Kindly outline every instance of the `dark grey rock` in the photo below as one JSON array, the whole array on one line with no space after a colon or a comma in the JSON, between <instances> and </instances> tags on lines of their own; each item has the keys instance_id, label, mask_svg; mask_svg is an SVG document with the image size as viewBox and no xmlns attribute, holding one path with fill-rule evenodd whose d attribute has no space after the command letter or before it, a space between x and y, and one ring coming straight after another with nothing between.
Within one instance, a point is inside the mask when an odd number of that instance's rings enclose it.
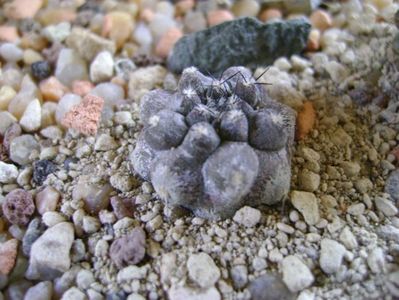
<instances>
[{"instance_id":1,"label":"dark grey rock","mask_svg":"<svg viewBox=\"0 0 399 300\"><path fill-rule=\"evenodd\" d=\"M304 18L268 23L263 23L255 19L247 17L220 24L211 28L187 35L180 39L175 45L168 59L168 66L170 70L177 73L181 73L184 69L191 66L195 66L202 72L208 71L215 74L219 74L229 67L236 65L241 65L249 67L253 67L270 64L277 58L283 56L289 56L300 53L306 46L311 26Z\"/></svg>"},{"instance_id":2,"label":"dark grey rock","mask_svg":"<svg viewBox=\"0 0 399 300\"><path fill-rule=\"evenodd\" d=\"M22 241L22 249L25 256L29 257L32 244L39 238L41 234L45 231L46 227L45 225L41 223L39 218L34 218L29 224L29 225L25 234Z\"/></svg>"},{"instance_id":3,"label":"dark grey rock","mask_svg":"<svg viewBox=\"0 0 399 300\"><path fill-rule=\"evenodd\" d=\"M386 181L385 186L385 192L389 194L396 203L399 203L399 169L392 171Z\"/></svg>"},{"instance_id":4,"label":"dark grey rock","mask_svg":"<svg viewBox=\"0 0 399 300\"><path fill-rule=\"evenodd\" d=\"M255 279L255 280L250 283L249 288L251 295L251 300L292 300L296 299L296 295L291 292L286 286L278 274L265 274Z\"/></svg>"}]
</instances>

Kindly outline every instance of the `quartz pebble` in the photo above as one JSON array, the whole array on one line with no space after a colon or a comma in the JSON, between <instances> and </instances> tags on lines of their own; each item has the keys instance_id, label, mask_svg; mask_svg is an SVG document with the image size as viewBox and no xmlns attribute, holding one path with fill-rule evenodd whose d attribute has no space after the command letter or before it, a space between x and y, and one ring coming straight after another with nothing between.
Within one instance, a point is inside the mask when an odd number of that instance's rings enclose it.
<instances>
[{"instance_id":1,"label":"quartz pebble","mask_svg":"<svg viewBox=\"0 0 399 300\"><path fill-rule=\"evenodd\" d=\"M321 10L315 10L310 16L310 20L313 27L321 31L323 31L331 27L332 27L332 19L328 12Z\"/></svg>"},{"instance_id":2,"label":"quartz pebble","mask_svg":"<svg viewBox=\"0 0 399 300\"><path fill-rule=\"evenodd\" d=\"M0 88L0 110L7 110L9 104L11 100L15 97L16 93L16 91L10 86L5 85Z\"/></svg>"},{"instance_id":3,"label":"quartz pebble","mask_svg":"<svg viewBox=\"0 0 399 300\"><path fill-rule=\"evenodd\" d=\"M41 104L39 100L35 99L29 103L24 113L21 118L20 123L21 126L24 131L29 132L33 132L39 130L41 125Z\"/></svg>"},{"instance_id":4,"label":"quartz pebble","mask_svg":"<svg viewBox=\"0 0 399 300\"><path fill-rule=\"evenodd\" d=\"M218 280L220 276L220 271L215 264L213 260L208 254L204 253L197 254L192 254L189 258L187 262L187 267L190 278L202 288L208 288L213 286Z\"/></svg>"},{"instance_id":5,"label":"quartz pebble","mask_svg":"<svg viewBox=\"0 0 399 300\"><path fill-rule=\"evenodd\" d=\"M17 178L19 173L17 168L15 165L11 164L4 163L3 161L0 161L0 183L10 183L14 182L16 178Z\"/></svg>"},{"instance_id":6,"label":"quartz pebble","mask_svg":"<svg viewBox=\"0 0 399 300\"><path fill-rule=\"evenodd\" d=\"M111 53L107 51L99 52L92 62L90 66L90 79L95 83L108 80L112 77L113 73L114 65L114 61Z\"/></svg>"},{"instance_id":7,"label":"quartz pebble","mask_svg":"<svg viewBox=\"0 0 399 300\"><path fill-rule=\"evenodd\" d=\"M53 285L51 281L44 281L40 282L28 289L24 297L24 300L50 300L52 299L53 289Z\"/></svg>"},{"instance_id":8,"label":"quartz pebble","mask_svg":"<svg viewBox=\"0 0 399 300\"><path fill-rule=\"evenodd\" d=\"M314 277L309 269L303 262L300 258L294 255L289 255L283 259L282 264L283 281L287 286L290 291L295 293L304 289L312 285L314 281Z\"/></svg>"},{"instance_id":9,"label":"quartz pebble","mask_svg":"<svg viewBox=\"0 0 399 300\"><path fill-rule=\"evenodd\" d=\"M42 32L45 37L50 41L54 43L58 42L59 43L63 42L68 36L70 34L71 28L71 24L68 22L63 22L54 25L50 25L44 28L43 28Z\"/></svg>"},{"instance_id":10,"label":"quartz pebble","mask_svg":"<svg viewBox=\"0 0 399 300\"><path fill-rule=\"evenodd\" d=\"M248 206L244 206L236 212L233 218L234 221L246 227L252 227L257 226L255 225L259 223L261 216L261 212L258 210L254 208Z\"/></svg>"},{"instance_id":11,"label":"quartz pebble","mask_svg":"<svg viewBox=\"0 0 399 300\"><path fill-rule=\"evenodd\" d=\"M0 134L3 135L4 135L6 131L11 125L17 121L17 120L13 115L6 111L0 111Z\"/></svg>"},{"instance_id":12,"label":"quartz pebble","mask_svg":"<svg viewBox=\"0 0 399 300\"><path fill-rule=\"evenodd\" d=\"M35 201L37 210L42 216L45 212L50 211L55 211L56 208L59 200L60 199L60 195L58 191L54 188L50 186L46 186L43 190L36 194Z\"/></svg>"},{"instance_id":13,"label":"quartz pebble","mask_svg":"<svg viewBox=\"0 0 399 300\"><path fill-rule=\"evenodd\" d=\"M34 159L31 154L36 151L38 152L40 147L38 143L32 135L26 134L14 138L11 142L10 147L10 159L14 162L18 163L20 165L26 165L32 162Z\"/></svg>"},{"instance_id":14,"label":"quartz pebble","mask_svg":"<svg viewBox=\"0 0 399 300\"><path fill-rule=\"evenodd\" d=\"M313 225L317 224L320 218L318 207L318 202L316 197L313 193L300 191L292 191L291 196L291 201L294 207L299 210L299 212L303 215L305 222L309 225Z\"/></svg>"},{"instance_id":15,"label":"quartz pebble","mask_svg":"<svg viewBox=\"0 0 399 300\"><path fill-rule=\"evenodd\" d=\"M264 22L267 22L273 20L278 20L282 18L282 14L281 10L274 8L267 8L260 13L259 19Z\"/></svg>"},{"instance_id":16,"label":"quartz pebble","mask_svg":"<svg viewBox=\"0 0 399 300\"><path fill-rule=\"evenodd\" d=\"M72 107L73 107L77 105L81 102L81 97L75 94L67 93L60 100L57 106L55 113L55 119L57 123L61 125L66 113L70 111Z\"/></svg>"},{"instance_id":17,"label":"quartz pebble","mask_svg":"<svg viewBox=\"0 0 399 300\"><path fill-rule=\"evenodd\" d=\"M346 250L344 246L336 241L331 239L324 238L321 242L320 262L320 266L323 271L327 274L332 274L337 272L341 265Z\"/></svg>"},{"instance_id":18,"label":"quartz pebble","mask_svg":"<svg viewBox=\"0 0 399 300\"><path fill-rule=\"evenodd\" d=\"M63 48L59 53L56 65L55 73L55 77L65 86L70 87L73 81L78 80L85 80L88 78L88 74L86 62L79 55L75 50L68 48Z\"/></svg>"},{"instance_id":19,"label":"quartz pebble","mask_svg":"<svg viewBox=\"0 0 399 300\"><path fill-rule=\"evenodd\" d=\"M388 199L383 197L377 196L374 201L376 206L378 210L382 212L385 216L390 217L395 216L398 212L398 210L392 200Z\"/></svg>"},{"instance_id":20,"label":"quartz pebble","mask_svg":"<svg viewBox=\"0 0 399 300\"><path fill-rule=\"evenodd\" d=\"M33 244L31 250L29 264L29 268L27 272L27 277L30 279L35 279L48 280L53 279L59 276L70 268L71 261L70 258L70 251L74 237L74 230L72 224L67 222L61 222L47 229Z\"/></svg>"},{"instance_id":21,"label":"quartz pebble","mask_svg":"<svg viewBox=\"0 0 399 300\"><path fill-rule=\"evenodd\" d=\"M17 62L21 60L23 56L23 51L13 43L5 43L0 46L0 56L5 60L8 62Z\"/></svg>"}]
</instances>

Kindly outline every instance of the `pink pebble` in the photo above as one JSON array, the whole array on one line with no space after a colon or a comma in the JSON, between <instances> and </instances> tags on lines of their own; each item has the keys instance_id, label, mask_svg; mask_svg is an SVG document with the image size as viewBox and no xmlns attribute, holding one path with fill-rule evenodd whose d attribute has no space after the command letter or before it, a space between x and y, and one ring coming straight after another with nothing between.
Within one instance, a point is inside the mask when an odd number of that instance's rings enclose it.
<instances>
[{"instance_id":1,"label":"pink pebble","mask_svg":"<svg viewBox=\"0 0 399 300\"><path fill-rule=\"evenodd\" d=\"M32 197L30 193L22 189L16 189L8 193L2 205L3 213L6 218L10 223L20 225L27 225L29 222L35 210L35 206Z\"/></svg>"},{"instance_id":2,"label":"pink pebble","mask_svg":"<svg viewBox=\"0 0 399 300\"><path fill-rule=\"evenodd\" d=\"M14 239L12 239L0 244L0 273L3 275L7 275L11 272L15 265L17 253L18 245L18 240Z\"/></svg>"},{"instance_id":3,"label":"pink pebble","mask_svg":"<svg viewBox=\"0 0 399 300\"><path fill-rule=\"evenodd\" d=\"M154 16L154 12L150 9L146 8L147 9L143 9L140 14L140 19L148 23L149 23L153 20Z\"/></svg>"},{"instance_id":4,"label":"pink pebble","mask_svg":"<svg viewBox=\"0 0 399 300\"><path fill-rule=\"evenodd\" d=\"M50 186L47 186L47 187L37 194L35 199L37 211L42 215L46 212L49 211L55 211L59 200L60 199L60 195L58 191L54 188Z\"/></svg>"},{"instance_id":5,"label":"pink pebble","mask_svg":"<svg viewBox=\"0 0 399 300\"><path fill-rule=\"evenodd\" d=\"M40 90L43 97L45 101L58 101L68 90L68 88L63 85L56 77L52 76L40 82L39 87Z\"/></svg>"},{"instance_id":6,"label":"pink pebble","mask_svg":"<svg viewBox=\"0 0 399 300\"><path fill-rule=\"evenodd\" d=\"M4 25L5 26L0 26L0 41L11 42L16 42L19 38L19 36L16 27L12 26L8 26Z\"/></svg>"},{"instance_id":7,"label":"pink pebble","mask_svg":"<svg viewBox=\"0 0 399 300\"><path fill-rule=\"evenodd\" d=\"M263 10L260 14L259 19L264 22L266 22L272 20L280 19L282 18L282 14L281 10L274 8L270 8Z\"/></svg>"},{"instance_id":8,"label":"pink pebble","mask_svg":"<svg viewBox=\"0 0 399 300\"><path fill-rule=\"evenodd\" d=\"M72 128L86 135L92 135L96 134L98 128L104 101L102 98L97 96L88 94L83 99L81 103L72 107L65 115L64 119L62 121L62 125L69 128Z\"/></svg>"},{"instance_id":9,"label":"pink pebble","mask_svg":"<svg viewBox=\"0 0 399 300\"><path fill-rule=\"evenodd\" d=\"M43 0L15 0L10 3L5 5L5 13L7 17L14 19L20 19L31 18L35 16L35 15L39 10L43 4Z\"/></svg>"},{"instance_id":10,"label":"pink pebble","mask_svg":"<svg viewBox=\"0 0 399 300\"><path fill-rule=\"evenodd\" d=\"M82 80L77 80L72 83L72 92L82 97L86 96L94 87L94 86L91 82Z\"/></svg>"},{"instance_id":11,"label":"pink pebble","mask_svg":"<svg viewBox=\"0 0 399 300\"><path fill-rule=\"evenodd\" d=\"M164 58L168 56L174 45L183 35L182 31L180 29L176 28L171 28L162 36L156 47L155 51L157 56Z\"/></svg>"},{"instance_id":12,"label":"pink pebble","mask_svg":"<svg viewBox=\"0 0 399 300\"><path fill-rule=\"evenodd\" d=\"M216 10L208 12L207 16L207 20L208 24L210 27L213 26L220 24L224 22L233 20L234 18L234 16L230 11L226 10Z\"/></svg>"}]
</instances>

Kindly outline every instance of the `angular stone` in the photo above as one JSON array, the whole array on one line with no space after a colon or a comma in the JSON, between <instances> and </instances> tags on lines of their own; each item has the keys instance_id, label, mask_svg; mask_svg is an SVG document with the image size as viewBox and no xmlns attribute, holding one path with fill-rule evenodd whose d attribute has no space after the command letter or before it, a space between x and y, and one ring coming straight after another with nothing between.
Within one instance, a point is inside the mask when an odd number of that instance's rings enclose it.
<instances>
[{"instance_id":1,"label":"angular stone","mask_svg":"<svg viewBox=\"0 0 399 300\"><path fill-rule=\"evenodd\" d=\"M214 285L218 280L220 276L220 271L216 265L213 260L208 254L204 253L200 253L198 254L192 254L189 258L187 262L187 267L190 278L195 282L202 288L208 288Z\"/></svg>"},{"instance_id":2,"label":"angular stone","mask_svg":"<svg viewBox=\"0 0 399 300\"><path fill-rule=\"evenodd\" d=\"M176 43L168 60L168 66L173 72L180 73L183 69L191 66L195 66L202 72L220 73L229 67L235 65L242 65L252 67L271 64L277 58L281 56L289 56L299 53L306 47L307 41L311 26L305 19L295 19L283 22L279 21L265 24L258 21L254 18L247 17L223 23L205 30L185 36Z\"/></svg>"},{"instance_id":3,"label":"angular stone","mask_svg":"<svg viewBox=\"0 0 399 300\"><path fill-rule=\"evenodd\" d=\"M341 244L334 240L325 238L321 241L320 262L320 266L323 271L327 274L332 274L337 272L342 263L343 258L346 251L345 247Z\"/></svg>"},{"instance_id":4,"label":"angular stone","mask_svg":"<svg viewBox=\"0 0 399 300\"><path fill-rule=\"evenodd\" d=\"M70 251L74 238L74 229L72 224L67 222L61 222L46 230L33 244L31 249L31 253L29 264L29 268L27 272L26 277L32 280L36 279L47 280L51 280L58 277L69 269L71 264Z\"/></svg>"},{"instance_id":5,"label":"angular stone","mask_svg":"<svg viewBox=\"0 0 399 300\"><path fill-rule=\"evenodd\" d=\"M33 161L33 159L30 154L35 151L39 151L40 147L39 144L33 136L28 134L26 134L14 138L10 145L10 159L15 162L21 165L25 165Z\"/></svg>"},{"instance_id":6,"label":"angular stone","mask_svg":"<svg viewBox=\"0 0 399 300\"><path fill-rule=\"evenodd\" d=\"M292 191L291 196L291 201L294 207L300 211L304 218L306 223L309 225L315 225L319 221L320 217L318 207L318 202L316 197L313 193L300 191Z\"/></svg>"},{"instance_id":7,"label":"angular stone","mask_svg":"<svg viewBox=\"0 0 399 300\"><path fill-rule=\"evenodd\" d=\"M301 259L294 255L290 255L283 259L282 266L283 280L289 289L293 292L297 292L302 290L310 286L314 282L314 277L309 268L305 265Z\"/></svg>"},{"instance_id":8,"label":"angular stone","mask_svg":"<svg viewBox=\"0 0 399 300\"><path fill-rule=\"evenodd\" d=\"M279 275L271 273L267 273L258 277L253 281L249 284L249 290L251 294L251 299L255 300L278 300L282 299L287 300L295 300L295 294L290 291Z\"/></svg>"},{"instance_id":9,"label":"angular stone","mask_svg":"<svg viewBox=\"0 0 399 300\"><path fill-rule=\"evenodd\" d=\"M37 99L35 99L29 103L20 121L20 124L23 130L27 132L32 132L36 131L40 129L41 123L41 110L42 112L40 101Z\"/></svg>"}]
</instances>

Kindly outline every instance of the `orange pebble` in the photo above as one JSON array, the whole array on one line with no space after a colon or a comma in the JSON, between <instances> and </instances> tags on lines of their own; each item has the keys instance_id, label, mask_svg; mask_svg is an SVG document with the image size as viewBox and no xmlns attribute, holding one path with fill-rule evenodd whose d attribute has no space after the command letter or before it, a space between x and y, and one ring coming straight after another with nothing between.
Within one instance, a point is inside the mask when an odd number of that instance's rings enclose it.
<instances>
[{"instance_id":1,"label":"orange pebble","mask_svg":"<svg viewBox=\"0 0 399 300\"><path fill-rule=\"evenodd\" d=\"M68 88L63 85L56 77L53 76L40 82L39 87L41 93L45 101L54 101L58 102L58 101L68 90Z\"/></svg>"},{"instance_id":2,"label":"orange pebble","mask_svg":"<svg viewBox=\"0 0 399 300\"><path fill-rule=\"evenodd\" d=\"M208 12L207 16L207 20L208 24L210 27L213 26L220 24L226 21L230 21L234 19L234 16L230 11L221 9L220 10L216 10Z\"/></svg>"},{"instance_id":3,"label":"orange pebble","mask_svg":"<svg viewBox=\"0 0 399 300\"><path fill-rule=\"evenodd\" d=\"M14 267L16 260L18 244L18 240L14 239L12 239L5 242L0 245L0 273L3 275L8 275Z\"/></svg>"},{"instance_id":4,"label":"orange pebble","mask_svg":"<svg viewBox=\"0 0 399 300\"><path fill-rule=\"evenodd\" d=\"M263 10L259 16L259 19L264 22L275 19L280 19L282 18L282 14L281 10L273 8L269 8L264 10Z\"/></svg>"},{"instance_id":5,"label":"orange pebble","mask_svg":"<svg viewBox=\"0 0 399 300\"><path fill-rule=\"evenodd\" d=\"M300 140L306 137L306 136L313 128L315 124L316 118L316 113L314 108L312 102L308 101L305 101L303 105L302 110L298 113L296 125L296 140Z\"/></svg>"},{"instance_id":6,"label":"orange pebble","mask_svg":"<svg viewBox=\"0 0 399 300\"><path fill-rule=\"evenodd\" d=\"M168 56L174 45L183 35L182 31L180 29L176 28L171 28L162 36L157 45L155 51L156 55L160 57L165 58Z\"/></svg>"},{"instance_id":7,"label":"orange pebble","mask_svg":"<svg viewBox=\"0 0 399 300\"><path fill-rule=\"evenodd\" d=\"M82 80L77 80L72 83L72 92L82 97L83 97L89 93L94 87L94 86L91 82Z\"/></svg>"},{"instance_id":8,"label":"orange pebble","mask_svg":"<svg viewBox=\"0 0 399 300\"><path fill-rule=\"evenodd\" d=\"M148 23L150 23L154 17L154 13L151 9L145 8L147 9L143 9L140 14L140 19Z\"/></svg>"},{"instance_id":9,"label":"orange pebble","mask_svg":"<svg viewBox=\"0 0 399 300\"><path fill-rule=\"evenodd\" d=\"M83 98L82 102L77 105L73 106L65 115L64 119L62 121L62 125L68 128L72 128L86 135L93 135L97 132L102 109L104 104L104 100L100 97L93 95L88 94Z\"/></svg>"},{"instance_id":10,"label":"orange pebble","mask_svg":"<svg viewBox=\"0 0 399 300\"><path fill-rule=\"evenodd\" d=\"M307 45L307 50L311 51L315 51L319 50L320 46L320 31L316 29L312 29L309 35Z\"/></svg>"},{"instance_id":11,"label":"orange pebble","mask_svg":"<svg viewBox=\"0 0 399 300\"><path fill-rule=\"evenodd\" d=\"M0 41L11 42L16 42L19 38L18 32L15 26L9 26L3 25L5 26L0 26Z\"/></svg>"},{"instance_id":12,"label":"orange pebble","mask_svg":"<svg viewBox=\"0 0 399 300\"><path fill-rule=\"evenodd\" d=\"M311 14L309 18L313 27L320 30L321 31L323 31L331 27L332 27L332 19L330 15L325 11L321 10L316 10Z\"/></svg>"}]
</instances>

